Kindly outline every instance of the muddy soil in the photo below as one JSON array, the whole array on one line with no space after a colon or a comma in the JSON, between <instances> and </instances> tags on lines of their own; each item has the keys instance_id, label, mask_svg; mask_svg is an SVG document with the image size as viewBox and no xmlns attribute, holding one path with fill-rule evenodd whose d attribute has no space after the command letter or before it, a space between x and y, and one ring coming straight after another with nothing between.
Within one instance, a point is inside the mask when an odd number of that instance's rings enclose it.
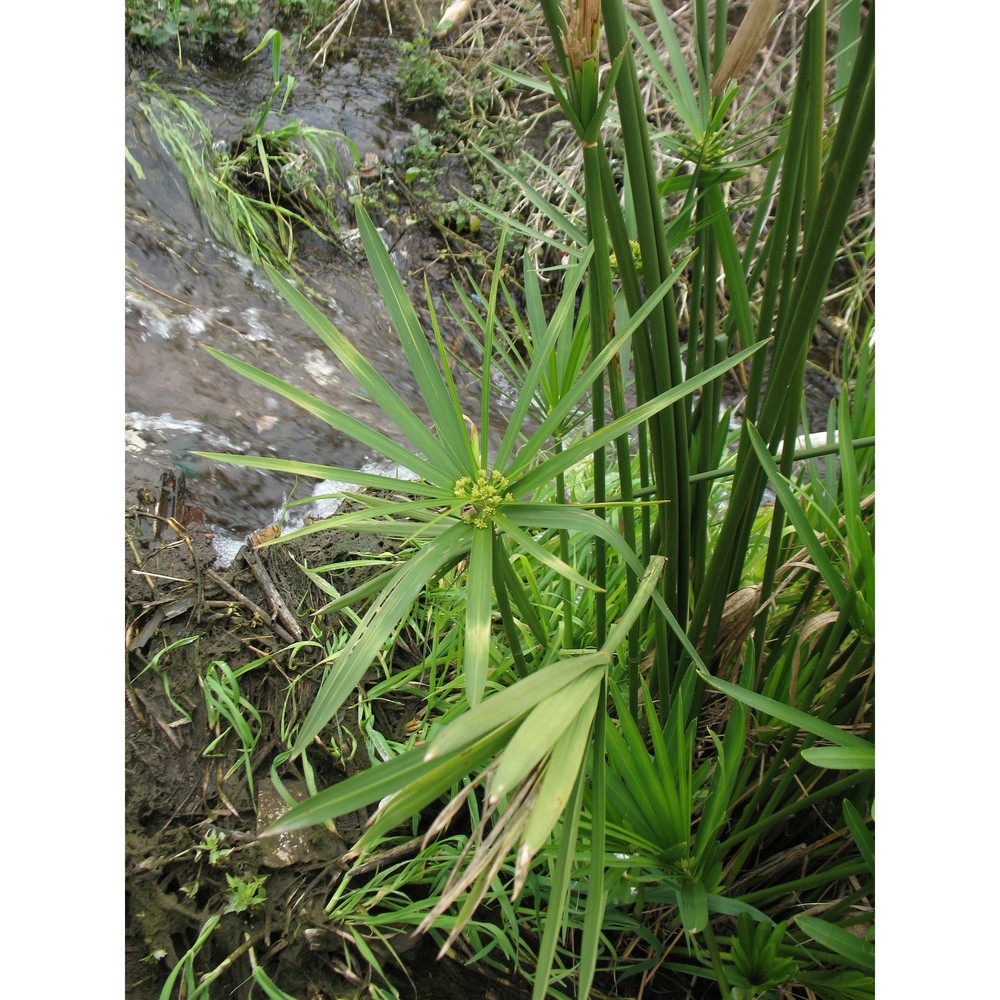
<instances>
[{"instance_id":1,"label":"muddy soil","mask_svg":"<svg viewBox=\"0 0 1000 1000\"><path fill-rule=\"evenodd\" d=\"M127 669L125 714L126 836L126 995L141 1000L159 997L169 971L191 949L209 917L223 916L194 963L199 976L230 962L210 995L249 998L252 961L297 1000L332 1000L363 995L374 970L323 911L331 892L350 864L344 857L361 832L368 815L360 813L338 818L335 833L320 827L300 835L258 840L257 832L286 809L271 780L271 764L287 744L283 737L312 700L327 652L325 642L337 625L336 615L324 615L322 628L310 628L310 616L330 600L301 570L371 553L371 539L347 532L321 533L299 543L257 549L246 545L225 573L213 568L216 558L201 512L189 503L182 478L166 475L158 496L140 495L126 514ZM496 969L476 970L455 959L436 961L434 941L413 940L403 930L389 938L400 965L380 940L367 941L400 996L490 998L521 996L521 987ZM260 715L250 723L256 739L246 763L232 731L212 746L228 724L209 718L205 692L209 675L226 676L221 663L236 672L259 660L238 678L241 693ZM347 749L338 763L330 753L314 754L314 779L321 788L371 765L364 739L346 715L323 736L325 744ZM381 733L401 740L424 706L419 699L402 695L374 706ZM233 878L248 882L265 875L266 901L247 909L233 908ZM278 765L274 771L295 798L306 796L306 775L296 765ZM403 641L396 652L399 668L412 665L420 651ZM358 570L337 577L343 591L362 581Z\"/></svg>"}]
</instances>

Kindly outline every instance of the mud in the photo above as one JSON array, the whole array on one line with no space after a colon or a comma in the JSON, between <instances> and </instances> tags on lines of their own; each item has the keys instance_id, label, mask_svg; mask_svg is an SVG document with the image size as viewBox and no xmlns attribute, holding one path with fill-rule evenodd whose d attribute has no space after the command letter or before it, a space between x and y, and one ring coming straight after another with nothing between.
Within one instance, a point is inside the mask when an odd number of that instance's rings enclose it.
<instances>
[{"instance_id":1,"label":"mud","mask_svg":"<svg viewBox=\"0 0 1000 1000\"><path fill-rule=\"evenodd\" d=\"M126 513L126 588L127 650L125 717L126 835L126 995L141 1000L159 997L170 970L191 949L209 918L223 915L193 964L199 976L230 962L213 987L212 995L249 998L252 963L258 964L282 990L299 1000L330 1000L365 995L375 970L352 940L323 914L329 895L350 864L344 857L363 831L367 813L338 817L335 832L322 827L292 837L258 839L258 832L286 808L271 783L272 765L287 745L286 736L313 698L338 616L325 614L322 628L310 626L310 618L330 597L306 577L299 565L320 566L373 552L371 539L348 532L324 532L298 542L257 549L244 546L225 573L213 568L216 558L201 512L189 503L182 478L167 475L158 496L141 495ZM400 933L366 942L400 996L490 998L521 996L520 987L494 968L481 972L452 959L436 961L434 944ZM322 737L324 744L342 748L339 763L332 753L315 753L310 776L295 764L278 764L273 771L295 798L306 797L309 778L321 788L371 765L364 738L346 713ZM224 721L210 719L206 696L207 677L222 664L239 674L240 693L260 714L250 725L256 740L245 764L237 740ZM380 732L399 740L422 708L421 700L396 693L391 702L373 706ZM266 902L233 912L233 878L249 882L266 875ZM404 637L396 649L396 668L411 666L419 654L416 639ZM361 583L367 570L353 570L336 577L344 592Z\"/></svg>"}]
</instances>

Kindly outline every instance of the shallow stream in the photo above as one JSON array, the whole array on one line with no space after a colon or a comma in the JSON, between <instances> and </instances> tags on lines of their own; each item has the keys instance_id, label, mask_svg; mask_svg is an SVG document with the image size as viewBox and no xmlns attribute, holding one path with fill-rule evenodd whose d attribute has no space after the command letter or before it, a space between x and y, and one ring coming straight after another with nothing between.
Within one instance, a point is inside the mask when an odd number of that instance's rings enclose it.
<instances>
[{"instance_id":1,"label":"shallow stream","mask_svg":"<svg viewBox=\"0 0 1000 1000\"><path fill-rule=\"evenodd\" d=\"M391 436L399 436L271 285L262 269L217 241L194 209L181 172L162 148L140 108L140 84L158 70L157 84L194 102L210 122L215 141L232 142L272 88L269 50L245 60L232 56L209 59L187 50L182 67L169 52L153 65L132 69L126 87L126 146L145 176L126 169L126 369L125 398L126 504L134 504L138 489L156 490L163 472L184 471L190 503L202 511L224 561L247 535L279 520L286 501L330 490L323 485L207 461L191 455L196 450L263 455L352 468L377 467L384 461L284 400L237 376L202 350L205 343L289 381ZM388 161L414 141L414 124L428 125L426 115L410 118L396 100L400 53L396 40L412 35L416 26L397 21L390 39L379 4L361 10L345 55L311 69L311 51L285 52L283 67L298 80L286 109L286 119L345 134L360 154ZM418 414L425 408L390 327L384 305L358 243L349 237L353 220L345 212L341 236L328 242L300 233L296 260L327 315ZM386 241L420 311L425 272L438 303L447 292L447 268L434 261L438 248L422 245L415 228ZM806 392L812 428L824 426L826 408L838 387L809 368ZM475 389L457 375L466 413L478 412ZM447 327L447 309L437 310L447 341L456 342L459 336ZM210 107L183 93L194 87L214 101ZM287 524L307 516L308 508L296 507ZM247 38L243 51L250 53L260 38Z\"/></svg>"},{"instance_id":2,"label":"shallow stream","mask_svg":"<svg viewBox=\"0 0 1000 1000\"><path fill-rule=\"evenodd\" d=\"M189 497L223 545L273 522L294 488L296 497L309 496L315 484L201 460L190 453L197 450L258 454L358 468L381 460L288 402L240 378L210 357L199 345L208 344L288 380L391 435L398 436L309 329L275 292L262 269L217 241L194 209L181 173L160 144L140 108L139 85L152 71L133 69L126 87L126 145L145 176L140 180L130 167L126 172L125 411L126 503L134 503L139 488L155 489L165 470L185 472ZM411 122L394 107L397 49L374 14L371 26L355 25L350 57L310 71L310 53L300 52L291 69L298 84L287 105L286 118L346 134L362 157L369 153L385 159L411 142ZM330 319L385 376L406 402L420 414L424 405L389 327L386 310L357 243L350 242L351 219L344 218L344 239L326 243L314 237L299 238L298 258ZM272 87L268 50L245 62L231 58L201 62L197 54L187 51L182 68L175 61L158 64L157 84L195 104L206 116L218 141L231 141ZM216 102L210 107L183 92L192 86ZM398 249L393 258L404 279L411 267ZM422 278L409 281L415 301L422 297ZM394 23L397 38L407 25Z\"/></svg>"}]
</instances>

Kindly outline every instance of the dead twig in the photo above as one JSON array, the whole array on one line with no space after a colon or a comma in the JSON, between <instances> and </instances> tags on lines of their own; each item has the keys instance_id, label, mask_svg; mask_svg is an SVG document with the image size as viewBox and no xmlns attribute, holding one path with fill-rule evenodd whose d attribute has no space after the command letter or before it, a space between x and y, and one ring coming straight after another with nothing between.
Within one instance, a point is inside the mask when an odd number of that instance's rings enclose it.
<instances>
[{"instance_id":1,"label":"dead twig","mask_svg":"<svg viewBox=\"0 0 1000 1000\"><path fill-rule=\"evenodd\" d=\"M242 550L245 558L260 586L273 616L290 635L287 641L301 641L305 636L299 621L290 611L271 580L257 553L252 549L248 547Z\"/></svg>"},{"instance_id":2,"label":"dead twig","mask_svg":"<svg viewBox=\"0 0 1000 1000\"><path fill-rule=\"evenodd\" d=\"M210 580L218 586L225 593L248 610L268 627L274 627L271 617L258 605L239 591L214 570L207 569L206 574Z\"/></svg>"}]
</instances>

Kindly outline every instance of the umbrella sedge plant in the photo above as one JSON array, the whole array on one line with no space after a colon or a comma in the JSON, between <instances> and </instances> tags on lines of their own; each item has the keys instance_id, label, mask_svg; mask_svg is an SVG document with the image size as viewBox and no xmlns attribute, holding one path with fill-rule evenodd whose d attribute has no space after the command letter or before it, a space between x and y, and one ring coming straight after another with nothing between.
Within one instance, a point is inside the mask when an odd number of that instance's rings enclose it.
<instances>
[{"instance_id":1,"label":"umbrella sedge plant","mask_svg":"<svg viewBox=\"0 0 1000 1000\"><path fill-rule=\"evenodd\" d=\"M739 74L770 24L767 0L753 0L753 22L726 47L726 3L693 2L695 62L687 67L670 15L658 0L643 28L621 0L541 1L555 57L543 83L579 136L584 167L583 226L567 221L561 232L575 245L555 310L547 317L526 265L526 312L501 328L502 246L483 311L463 299L483 355L479 412L462 412L436 323L425 332L363 206L355 208L362 240L405 357L427 405L429 424L405 405L375 369L296 287L273 271L273 283L398 429L402 444L288 383L215 350L212 356L417 475L414 481L283 459L211 454L207 458L385 491L354 510L297 532L346 527L404 541L404 560L330 606L365 605L295 736L290 755L301 756L331 721L423 593L449 573L463 578L457 662L465 695L425 743L292 807L270 832L300 829L382 800L358 852L446 796L428 839L442 832L463 804L483 794L469 846L421 927L447 921L446 949L513 862L512 893L531 892L544 919L537 945L534 995L589 994L599 973L649 980L658 970L715 982L721 996L754 996L793 981L824 997L872 995L874 462L863 451L874 435L872 342L864 335L828 424L825 470L794 473L808 349L873 144L874 6L835 61L845 83L828 102L826 46L835 17L823 0L808 7L780 115L766 129L741 112ZM682 123L665 144L681 163L664 179L642 101L639 61ZM490 448L494 363L515 379L512 412L495 448ZM742 423L734 435L720 406L719 378L732 369L748 371ZM626 154L621 169L607 156L603 132L614 121ZM567 503L565 480L587 466L588 496ZM732 194L753 165L764 168L757 194ZM748 233L738 242L731 213L750 209ZM680 208L666 218L667 196L680 196ZM776 502L760 507L768 485Z\"/></svg>"},{"instance_id":2,"label":"umbrella sedge plant","mask_svg":"<svg viewBox=\"0 0 1000 1000\"><path fill-rule=\"evenodd\" d=\"M491 380L487 360L482 377L482 405L475 421L462 411L447 365L435 358L424 330L370 218L357 204L358 228L401 346L429 408L431 428L401 401L384 378L298 289L272 270L276 287L409 440L405 446L309 394L234 357L206 347L216 359L416 473L416 481L282 459L199 453L214 460L390 491L391 499L368 498L360 509L309 525L283 538L341 527L405 541L411 556L364 588L370 604L323 680L290 750L293 757L303 753L334 717L423 591L448 571L463 563L466 587L461 665L468 711L446 727L425 751L403 754L356 781L346 781L295 807L274 828L274 833L332 819L363 799L366 805L391 795L362 841L361 848L450 789L458 780L495 757L489 798L494 809L509 790L533 782L535 793L523 799L508 847L518 844L518 879L522 884L532 857L546 842L569 799L579 814L586 752L593 727L604 725L597 701L610 663L651 596L665 561L657 558L644 567L618 531L587 506L542 499L559 476L652 415L707 384L756 351L756 346L557 450L549 450L571 413L676 278L669 275L629 324L604 344L530 433L524 430L525 416L545 373L556 340L573 326L565 321L593 252L588 248L568 272L561 309L536 337L540 349L494 455L489 453ZM546 569L580 593L602 589L558 556L545 539L561 531L599 539L642 584L598 649L559 649L542 625L513 563L516 556ZM493 647L493 613L496 606L521 679L484 700ZM502 254L498 254L486 327L486 346L491 342ZM514 612L526 623L533 646L522 648ZM359 595L353 592L330 604L331 609L353 603Z\"/></svg>"}]
</instances>

